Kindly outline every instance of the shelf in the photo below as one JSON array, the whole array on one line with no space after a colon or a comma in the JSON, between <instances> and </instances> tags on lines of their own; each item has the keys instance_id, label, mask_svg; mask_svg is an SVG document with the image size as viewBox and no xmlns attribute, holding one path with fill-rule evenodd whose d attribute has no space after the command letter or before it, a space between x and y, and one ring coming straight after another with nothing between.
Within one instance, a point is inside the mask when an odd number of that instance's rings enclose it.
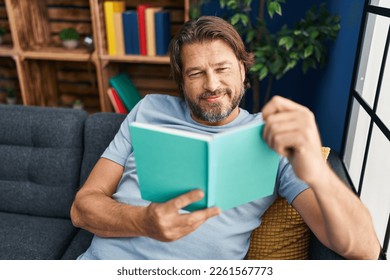
<instances>
[{"instance_id":1,"label":"shelf","mask_svg":"<svg viewBox=\"0 0 390 280\"><path fill-rule=\"evenodd\" d=\"M115 55L117 56L109 55L101 55L101 59L103 60L117 62L139 63L163 64L169 64L170 58L169 60L169 56L153 56L133 55L129 55L121 56Z\"/></svg>"},{"instance_id":2,"label":"shelf","mask_svg":"<svg viewBox=\"0 0 390 280\"><path fill-rule=\"evenodd\" d=\"M1 45L3 46L0 46L0 57L10 57L14 56L15 52L12 46L5 45Z\"/></svg>"},{"instance_id":3,"label":"shelf","mask_svg":"<svg viewBox=\"0 0 390 280\"><path fill-rule=\"evenodd\" d=\"M62 48L46 48L38 51L22 51L20 55L24 58L32 59L47 60L70 61L86 62L91 60L95 55L88 53L85 49L81 49L69 50Z\"/></svg>"}]
</instances>

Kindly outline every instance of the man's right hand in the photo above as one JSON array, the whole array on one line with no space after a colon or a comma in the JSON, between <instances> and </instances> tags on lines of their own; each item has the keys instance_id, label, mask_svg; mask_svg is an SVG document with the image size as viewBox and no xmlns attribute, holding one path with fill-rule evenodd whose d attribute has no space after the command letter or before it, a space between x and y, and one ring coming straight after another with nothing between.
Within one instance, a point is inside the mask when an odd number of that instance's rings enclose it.
<instances>
[{"instance_id":1,"label":"man's right hand","mask_svg":"<svg viewBox=\"0 0 390 280\"><path fill-rule=\"evenodd\" d=\"M160 241L169 242L177 240L187 235L195 230L210 218L220 214L221 210L217 207L213 207L200 210L189 213L181 214L180 215L179 210L203 198L204 194L201 190L194 190L163 203L151 203L146 209L144 224L145 235L149 237Z\"/></svg>"},{"instance_id":2,"label":"man's right hand","mask_svg":"<svg viewBox=\"0 0 390 280\"><path fill-rule=\"evenodd\" d=\"M208 219L219 214L221 209L215 207L192 212L192 213L180 214L179 210L194 202L202 199L204 195L202 191L196 190L184 194L164 203L152 203L148 206L135 206L122 203L115 201L112 197L123 174L123 166L102 157L95 166L83 187L78 192L71 209L72 222L74 226L83 228L101 237L132 237L145 236L162 241L173 241L185 236L195 230Z\"/></svg>"}]
</instances>

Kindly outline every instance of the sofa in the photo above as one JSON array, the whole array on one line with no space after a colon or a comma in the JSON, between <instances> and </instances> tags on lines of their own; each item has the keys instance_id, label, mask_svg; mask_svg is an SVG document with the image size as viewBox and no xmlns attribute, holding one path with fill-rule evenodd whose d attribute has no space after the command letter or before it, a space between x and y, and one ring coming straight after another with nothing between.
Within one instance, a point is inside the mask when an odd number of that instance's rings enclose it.
<instances>
[{"instance_id":1,"label":"sofa","mask_svg":"<svg viewBox=\"0 0 390 280\"><path fill-rule=\"evenodd\" d=\"M70 207L77 191L86 179L98 159L117 131L125 115L110 113L99 113L88 115L84 110L13 105L0 105L0 259L32 260L57 259L73 260L86 250L91 242L92 234L82 229L76 228L72 225L70 218ZM341 257L324 247L315 237L311 236L308 247L309 252L308 257L312 259L340 259ZM331 152L329 161L336 171L346 178L345 172L336 154Z\"/></svg>"}]
</instances>

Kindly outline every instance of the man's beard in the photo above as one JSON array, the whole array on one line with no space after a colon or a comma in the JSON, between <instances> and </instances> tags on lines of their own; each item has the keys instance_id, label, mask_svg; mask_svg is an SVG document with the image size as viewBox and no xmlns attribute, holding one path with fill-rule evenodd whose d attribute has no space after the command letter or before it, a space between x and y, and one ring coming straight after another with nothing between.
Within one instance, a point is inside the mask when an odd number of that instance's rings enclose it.
<instances>
[{"instance_id":1,"label":"man's beard","mask_svg":"<svg viewBox=\"0 0 390 280\"><path fill-rule=\"evenodd\" d=\"M198 97L195 101L188 98L184 92L185 99L194 117L200 120L212 123L215 123L223 120L229 116L232 112L240 103L245 91L243 85L240 94L234 96L229 105L225 106L220 102L211 103L204 106L200 105L202 99L212 96L222 95L226 95L232 99L232 90L229 88L221 89L211 92L205 92Z\"/></svg>"}]
</instances>

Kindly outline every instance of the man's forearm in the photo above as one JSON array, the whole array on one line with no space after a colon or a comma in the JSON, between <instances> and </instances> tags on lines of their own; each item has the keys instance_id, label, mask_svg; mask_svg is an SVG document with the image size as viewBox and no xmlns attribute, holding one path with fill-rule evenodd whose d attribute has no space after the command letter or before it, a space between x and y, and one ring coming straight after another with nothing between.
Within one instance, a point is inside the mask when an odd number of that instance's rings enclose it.
<instances>
[{"instance_id":1,"label":"man's forearm","mask_svg":"<svg viewBox=\"0 0 390 280\"><path fill-rule=\"evenodd\" d=\"M374 259L378 257L380 250L380 246L374 229L369 211L362 203L356 195L349 189L344 184L328 166L324 172L324 177L319 179L316 183L310 184L313 190L321 209L323 216L325 229L328 241L331 248L347 258L354 259Z\"/></svg>"},{"instance_id":2,"label":"man's forearm","mask_svg":"<svg viewBox=\"0 0 390 280\"><path fill-rule=\"evenodd\" d=\"M94 193L88 194L84 193L82 188L78 194L77 193L78 198L71 208L71 215L72 223L77 227L83 228L101 237L125 237L140 236L145 234L142 229L142 226L145 207L140 207L123 204L116 201L104 194Z\"/></svg>"},{"instance_id":3,"label":"man's forearm","mask_svg":"<svg viewBox=\"0 0 390 280\"><path fill-rule=\"evenodd\" d=\"M89 192L82 188L77 195L71 210L72 221L75 226L83 228L101 237L122 237L145 236L161 241L175 241L187 235L195 230L210 218L220 214L219 208L213 207L200 210L185 214L180 214L179 210L190 204L202 199L204 195L203 191L197 190L191 191L168 201L164 203L152 203L148 206L144 207L132 206L116 202L109 196L102 192Z\"/></svg>"}]
</instances>

